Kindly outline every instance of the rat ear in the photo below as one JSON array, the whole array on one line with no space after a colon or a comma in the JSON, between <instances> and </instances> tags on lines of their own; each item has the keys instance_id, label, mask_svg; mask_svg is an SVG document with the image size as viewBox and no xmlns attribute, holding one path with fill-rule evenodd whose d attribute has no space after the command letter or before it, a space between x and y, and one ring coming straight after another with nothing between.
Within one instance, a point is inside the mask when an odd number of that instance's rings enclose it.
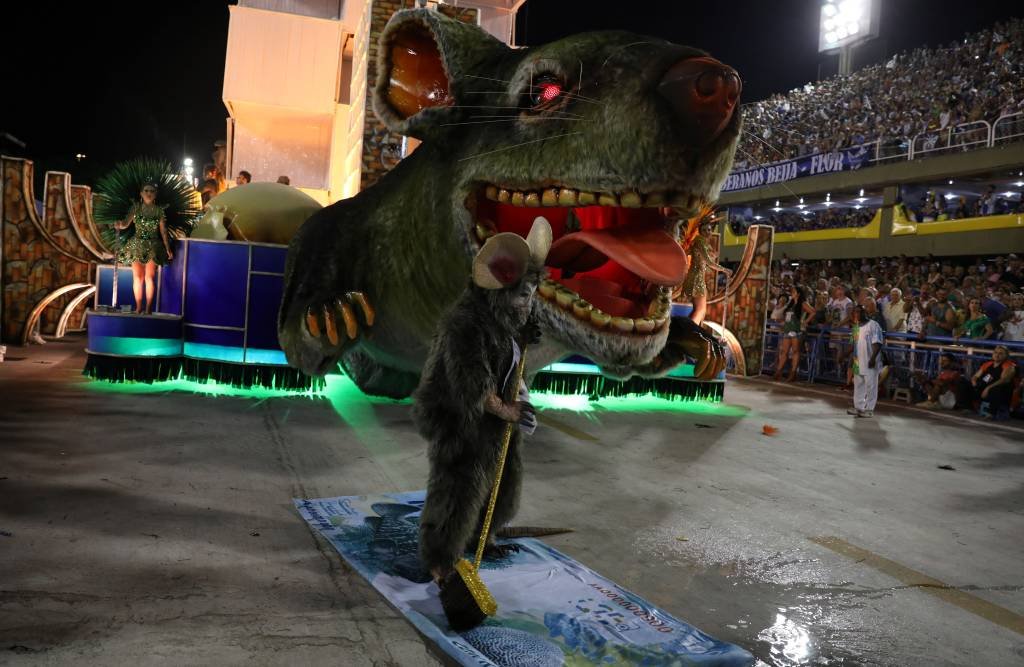
<instances>
[{"instance_id":1,"label":"rat ear","mask_svg":"<svg viewBox=\"0 0 1024 667\"><path fill-rule=\"evenodd\" d=\"M522 237L514 233L507 232L497 234L487 240L474 259L472 270L473 282L479 287L490 290L501 289L518 283L525 273L531 257L531 248Z\"/></svg>"},{"instance_id":2,"label":"rat ear","mask_svg":"<svg viewBox=\"0 0 1024 667\"><path fill-rule=\"evenodd\" d=\"M486 63L508 52L508 47L476 26L449 18L437 11L426 9L413 9L396 12L383 31L378 51L377 78L373 92L373 104L377 116L394 132L423 139L443 123L453 121L455 109L466 90L472 91L473 79L466 76L474 72L493 72Z\"/></svg>"}]
</instances>

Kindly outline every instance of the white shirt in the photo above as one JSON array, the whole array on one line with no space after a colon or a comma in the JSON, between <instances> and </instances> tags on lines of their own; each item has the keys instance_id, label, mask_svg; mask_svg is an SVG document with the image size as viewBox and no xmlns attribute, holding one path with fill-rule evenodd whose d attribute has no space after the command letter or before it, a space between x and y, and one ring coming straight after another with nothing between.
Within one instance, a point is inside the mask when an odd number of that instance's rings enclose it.
<instances>
[{"instance_id":1,"label":"white shirt","mask_svg":"<svg viewBox=\"0 0 1024 667\"><path fill-rule=\"evenodd\" d=\"M881 368L880 360L876 358L875 368L869 368L869 362L873 353L872 347L874 343L882 344L885 340L879 324L873 320L869 320L859 325L858 336L855 344L856 348L857 374L862 375L879 372Z\"/></svg>"},{"instance_id":2,"label":"white shirt","mask_svg":"<svg viewBox=\"0 0 1024 667\"><path fill-rule=\"evenodd\" d=\"M1014 317L1004 323L1003 326L1004 331L1003 336L1003 341L1009 341L1020 342L1024 341L1024 311L1015 311ZM1019 320L1015 324L1014 320Z\"/></svg>"},{"instance_id":3,"label":"white shirt","mask_svg":"<svg viewBox=\"0 0 1024 667\"><path fill-rule=\"evenodd\" d=\"M887 330L891 332L906 332L906 314L904 310L904 301L894 304L890 302L886 302L882 308L884 318L886 322Z\"/></svg>"},{"instance_id":4,"label":"white shirt","mask_svg":"<svg viewBox=\"0 0 1024 667\"><path fill-rule=\"evenodd\" d=\"M845 296L840 299L829 299L827 307L830 317L830 324L835 327L838 323L847 318L853 306L852 300Z\"/></svg>"}]
</instances>

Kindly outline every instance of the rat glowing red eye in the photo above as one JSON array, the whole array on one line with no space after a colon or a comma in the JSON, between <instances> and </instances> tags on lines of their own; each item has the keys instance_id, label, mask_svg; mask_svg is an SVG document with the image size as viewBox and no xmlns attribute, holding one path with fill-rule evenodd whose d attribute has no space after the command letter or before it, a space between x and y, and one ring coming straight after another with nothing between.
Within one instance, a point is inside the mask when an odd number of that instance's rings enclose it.
<instances>
[{"instance_id":1,"label":"rat glowing red eye","mask_svg":"<svg viewBox=\"0 0 1024 667\"><path fill-rule=\"evenodd\" d=\"M557 101L563 96L564 90L564 86L561 81L552 77L545 77L538 80L535 79L527 95L524 100L524 107L536 109L541 109Z\"/></svg>"},{"instance_id":2,"label":"rat glowing red eye","mask_svg":"<svg viewBox=\"0 0 1024 667\"><path fill-rule=\"evenodd\" d=\"M540 84L539 98L541 102L550 102L557 98L561 94L562 90L561 84L553 82L548 82Z\"/></svg>"}]
</instances>

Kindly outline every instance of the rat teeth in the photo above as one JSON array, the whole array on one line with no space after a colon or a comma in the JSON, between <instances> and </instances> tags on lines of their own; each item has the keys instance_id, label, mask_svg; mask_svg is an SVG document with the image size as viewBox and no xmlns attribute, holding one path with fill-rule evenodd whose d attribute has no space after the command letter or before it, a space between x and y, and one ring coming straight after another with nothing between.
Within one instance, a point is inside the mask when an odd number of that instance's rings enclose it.
<instances>
[{"instance_id":1,"label":"rat teeth","mask_svg":"<svg viewBox=\"0 0 1024 667\"><path fill-rule=\"evenodd\" d=\"M611 324L612 328L624 333L631 333L634 329L634 321L632 318L618 317L613 317L611 320Z\"/></svg>"},{"instance_id":2,"label":"rat teeth","mask_svg":"<svg viewBox=\"0 0 1024 667\"><path fill-rule=\"evenodd\" d=\"M629 208L638 208L642 206L642 201L640 195L634 192L628 192L621 195L620 198L621 206Z\"/></svg>"},{"instance_id":3,"label":"rat teeth","mask_svg":"<svg viewBox=\"0 0 1024 667\"><path fill-rule=\"evenodd\" d=\"M557 288L557 284L549 279L544 279L538 287L538 291L544 298L549 299L555 298Z\"/></svg>"},{"instance_id":4,"label":"rat teeth","mask_svg":"<svg viewBox=\"0 0 1024 667\"><path fill-rule=\"evenodd\" d=\"M590 320L590 314L593 308L591 304L585 300L581 299L577 299L572 305L574 315L579 319L584 320Z\"/></svg>"},{"instance_id":5,"label":"rat teeth","mask_svg":"<svg viewBox=\"0 0 1024 667\"><path fill-rule=\"evenodd\" d=\"M574 190L566 188L559 189L558 202L560 206L573 206L577 204L577 192Z\"/></svg>"},{"instance_id":6,"label":"rat teeth","mask_svg":"<svg viewBox=\"0 0 1024 667\"><path fill-rule=\"evenodd\" d=\"M567 310L571 308L573 303L578 297L575 293L567 289L561 287L556 290L556 301L560 307Z\"/></svg>"},{"instance_id":7,"label":"rat teeth","mask_svg":"<svg viewBox=\"0 0 1024 667\"><path fill-rule=\"evenodd\" d=\"M485 199L522 207L569 207L598 205L602 206L636 208L644 207L657 208L669 206L679 209L686 215L696 214L699 201L697 196L678 193L655 192L644 195L634 191L619 193L584 191L563 187L554 187L533 191L510 190L487 184L484 189Z\"/></svg>"},{"instance_id":8,"label":"rat teeth","mask_svg":"<svg viewBox=\"0 0 1024 667\"><path fill-rule=\"evenodd\" d=\"M650 333L654 331L656 324L655 320L649 317L634 320L635 328L638 333Z\"/></svg>"},{"instance_id":9,"label":"rat teeth","mask_svg":"<svg viewBox=\"0 0 1024 667\"><path fill-rule=\"evenodd\" d=\"M475 227L475 231L477 238L481 241L485 241L496 233L496 230L487 226L484 224L478 223Z\"/></svg>"},{"instance_id":10,"label":"rat teeth","mask_svg":"<svg viewBox=\"0 0 1024 667\"><path fill-rule=\"evenodd\" d=\"M665 197L664 193L652 193L645 196L644 205L648 207L661 207L665 205Z\"/></svg>"},{"instance_id":11,"label":"rat teeth","mask_svg":"<svg viewBox=\"0 0 1024 667\"><path fill-rule=\"evenodd\" d=\"M611 321L612 317L595 307L591 309L590 318L591 324L600 329L607 327Z\"/></svg>"}]
</instances>

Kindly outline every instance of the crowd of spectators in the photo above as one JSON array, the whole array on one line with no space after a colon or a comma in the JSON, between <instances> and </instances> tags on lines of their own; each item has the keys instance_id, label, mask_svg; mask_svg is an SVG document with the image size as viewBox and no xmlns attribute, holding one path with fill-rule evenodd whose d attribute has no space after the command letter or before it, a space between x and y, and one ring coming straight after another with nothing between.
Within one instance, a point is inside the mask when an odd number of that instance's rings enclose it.
<instances>
[{"instance_id":1,"label":"crowd of spectators","mask_svg":"<svg viewBox=\"0 0 1024 667\"><path fill-rule=\"evenodd\" d=\"M868 66L846 76L837 76L744 106L744 125L750 135L742 138L735 168L740 169L881 140L884 144L902 143L922 132L939 131L967 122L982 120L992 122L1001 115L1024 111L1024 19L1012 19L940 48L921 48L896 55L886 63Z\"/></svg>"},{"instance_id":2,"label":"crowd of spectators","mask_svg":"<svg viewBox=\"0 0 1024 667\"><path fill-rule=\"evenodd\" d=\"M926 192L916 206L903 205L905 216L910 220L916 222L927 222L1019 213L1024 213L1024 197L1011 198L997 192L995 185L989 185L979 197L969 199L964 196L948 197L937 191Z\"/></svg>"},{"instance_id":3,"label":"crowd of spectators","mask_svg":"<svg viewBox=\"0 0 1024 667\"><path fill-rule=\"evenodd\" d=\"M773 267L771 282L771 318L785 333L790 325L800 336L805 331L846 329L856 325L855 311L859 310L885 332L909 334L918 339L948 344L964 344L972 340L1001 341L1011 344L1024 344L1024 263L1017 255L958 260L927 257L793 262L785 257ZM926 408L978 406L988 418L1007 413L1017 378L1017 367L1006 346L997 346L972 375L962 370L953 356L944 359L935 378L917 372L913 385ZM844 362L840 345L830 344L838 367ZM799 351L785 355L796 359L789 377L793 379L800 356ZM779 378L786 360L780 356L775 370ZM801 295L799 309L792 302Z\"/></svg>"},{"instance_id":4,"label":"crowd of spectators","mask_svg":"<svg viewBox=\"0 0 1024 667\"><path fill-rule=\"evenodd\" d=\"M745 235L750 224L765 224L773 226L776 232L794 232L825 229L834 229L866 226L870 223L875 214L875 209L831 207L824 210L797 212L781 211L767 216L760 220L736 214L729 213L729 222L732 232L737 235Z\"/></svg>"},{"instance_id":5,"label":"crowd of spectators","mask_svg":"<svg viewBox=\"0 0 1024 667\"><path fill-rule=\"evenodd\" d=\"M774 267L771 283L773 310L778 310L785 302L791 286L795 285L807 292L807 302L813 304L815 315L808 321L811 326L844 327L849 324L850 310L854 303L872 302L869 307L877 310L880 323L886 331L916 334L922 338L939 336L960 339L995 339L1013 342L1024 342L1024 261L1012 254L988 259L957 260L922 257L881 258L868 260L827 260L803 262L791 262L785 258Z\"/></svg>"}]
</instances>

